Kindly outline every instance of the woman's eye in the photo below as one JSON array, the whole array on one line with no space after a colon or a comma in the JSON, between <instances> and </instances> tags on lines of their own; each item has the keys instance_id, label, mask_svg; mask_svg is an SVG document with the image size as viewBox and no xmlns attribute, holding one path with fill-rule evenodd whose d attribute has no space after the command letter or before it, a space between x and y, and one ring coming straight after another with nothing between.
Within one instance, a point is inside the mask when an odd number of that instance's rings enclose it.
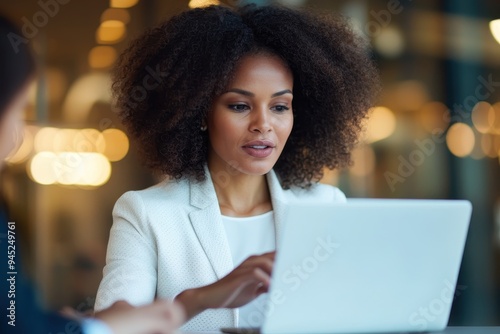
<instances>
[{"instance_id":1,"label":"woman's eye","mask_svg":"<svg viewBox=\"0 0 500 334\"><path fill-rule=\"evenodd\" d=\"M250 107L245 104L233 104L231 105L227 106L232 110L240 112L248 110L249 108Z\"/></svg>"},{"instance_id":2,"label":"woman's eye","mask_svg":"<svg viewBox=\"0 0 500 334\"><path fill-rule=\"evenodd\" d=\"M289 107L288 107L284 105L278 105L272 108L272 110L279 112L283 112L289 110Z\"/></svg>"}]
</instances>

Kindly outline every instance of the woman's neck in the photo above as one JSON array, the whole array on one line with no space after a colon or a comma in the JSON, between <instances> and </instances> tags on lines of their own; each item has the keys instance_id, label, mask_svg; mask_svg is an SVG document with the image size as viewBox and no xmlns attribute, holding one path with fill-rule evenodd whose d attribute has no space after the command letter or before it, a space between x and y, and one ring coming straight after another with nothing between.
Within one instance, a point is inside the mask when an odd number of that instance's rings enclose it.
<instances>
[{"instance_id":1,"label":"woman's neck","mask_svg":"<svg viewBox=\"0 0 500 334\"><path fill-rule=\"evenodd\" d=\"M226 216L241 217L258 215L272 210L271 200L265 175L250 175L239 172L235 170L231 173L224 171L210 169L212 179L220 207L221 213Z\"/></svg>"}]
</instances>

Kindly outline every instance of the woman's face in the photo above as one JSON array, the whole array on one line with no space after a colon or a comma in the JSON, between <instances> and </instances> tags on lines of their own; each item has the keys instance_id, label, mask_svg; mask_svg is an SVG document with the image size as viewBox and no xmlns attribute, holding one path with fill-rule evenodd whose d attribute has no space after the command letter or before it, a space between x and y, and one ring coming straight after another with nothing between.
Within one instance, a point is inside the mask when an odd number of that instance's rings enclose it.
<instances>
[{"instance_id":1,"label":"woman's face","mask_svg":"<svg viewBox=\"0 0 500 334\"><path fill-rule=\"evenodd\" d=\"M226 91L215 100L212 109L207 118L207 122L210 147L208 162L211 169L224 170L230 170L235 169L242 173L253 175L263 175L272 169L282 152L293 126L292 98L293 84L293 75L280 58L270 55L250 55L243 58L237 67L233 81L228 85Z\"/></svg>"},{"instance_id":2,"label":"woman's face","mask_svg":"<svg viewBox=\"0 0 500 334\"><path fill-rule=\"evenodd\" d=\"M24 127L23 114L28 98L29 84L26 84L18 93L10 103L5 110L0 113L1 117L0 118L0 167L3 165L5 158L17 148L21 141Z\"/></svg>"}]
</instances>

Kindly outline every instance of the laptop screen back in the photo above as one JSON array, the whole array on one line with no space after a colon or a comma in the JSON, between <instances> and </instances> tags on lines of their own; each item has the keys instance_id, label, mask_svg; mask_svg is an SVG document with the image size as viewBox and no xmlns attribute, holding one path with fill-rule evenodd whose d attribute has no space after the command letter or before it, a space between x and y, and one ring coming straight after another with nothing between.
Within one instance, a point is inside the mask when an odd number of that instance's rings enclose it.
<instances>
[{"instance_id":1,"label":"laptop screen back","mask_svg":"<svg viewBox=\"0 0 500 334\"><path fill-rule=\"evenodd\" d=\"M266 318L262 333L328 333L441 330L447 325L468 228L472 208L468 201L429 200L351 200L346 204L318 205L290 204L277 255L273 275Z\"/></svg>"}]
</instances>

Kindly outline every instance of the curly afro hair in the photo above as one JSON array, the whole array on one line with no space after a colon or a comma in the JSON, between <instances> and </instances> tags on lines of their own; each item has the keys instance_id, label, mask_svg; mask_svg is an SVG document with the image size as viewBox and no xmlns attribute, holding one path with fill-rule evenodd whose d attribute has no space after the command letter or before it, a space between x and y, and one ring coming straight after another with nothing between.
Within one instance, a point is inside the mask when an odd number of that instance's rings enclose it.
<instances>
[{"instance_id":1,"label":"curly afro hair","mask_svg":"<svg viewBox=\"0 0 500 334\"><path fill-rule=\"evenodd\" d=\"M355 144L364 119L378 90L378 74L372 63L364 42L352 32L348 22L342 16L318 14L277 6L262 6L249 5L237 8L213 6L185 11L149 30L133 41L119 58L113 77L113 89L120 115L129 132L137 141L148 167L172 178L185 177L203 181L209 145L208 136L200 128L216 97L224 92L240 59L247 55L265 50L279 56L291 69L294 79L293 96L294 125L287 143L274 168L284 188L292 186L308 187L322 177L324 167L332 169L349 165L351 151Z\"/></svg>"}]
</instances>

